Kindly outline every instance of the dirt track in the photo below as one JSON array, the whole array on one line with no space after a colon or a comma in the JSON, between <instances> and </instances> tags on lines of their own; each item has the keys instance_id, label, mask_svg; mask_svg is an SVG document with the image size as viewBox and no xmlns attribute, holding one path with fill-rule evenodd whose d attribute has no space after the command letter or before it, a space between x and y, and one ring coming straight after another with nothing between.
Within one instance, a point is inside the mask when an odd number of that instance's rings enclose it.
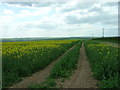
<instances>
[{"instance_id":1,"label":"dirt track","mask_svg":"<svg viewBox=\"0 0 120 90\"><path fill-rule=\"evenodd\" d=\"M89 63L87 59L87 57L85 51L84 43L83 43L81 48L80 49L80 56L77 66L77 70L75 70L74 74L71 76L69 80L67 80L62 84L63 88L97 88L96 83L97 85L97 80L95 80L92 76L92 74ZM74 47L74 46L71 48L66 52L62 55L56 60L49 65L44 69L38 72L33 74L32 76L24 78L22 81L12 86L11 88L26 88L31 84L41 83L47 79L45 78L49 75L52 68L55 63L60 60L61 56L62 57Z\"/></svg>"},{"instance_id":2,"label":"dirt track","mask_svg":"<svg viewBox=\"0 0 120 90\"><path fill-rule=\"evenodd\" d=\"M84 43L83 43L81 48L80 49L80 57L77 65L77 69L74 73L70 78L70 79L65 81L63 84L63 88L97 88L96 83L97 85L97 80L95 80L92 76L92 74L90 66L88 61L87 58L85 51Z\"/></svg>"},{"instance_id":3,"label":"dirt track","mask_svg":"<svg viewBox=\"0 0 120 90\"><path fill-rule=\"evenodd\" d=\"M62 57L68 52L72 49L73 49L73 48L75 45L63 54L56 60L55 60L49 65L44 69L37 72L32 75L32 76L24 78L22 81L16 84L15 84L9 88L26 88L31 84L41 83L41 82L45 81L47 77L50 73L51 70L55 63L59 61L61 57Z\"/></svg>"}]
</instances>

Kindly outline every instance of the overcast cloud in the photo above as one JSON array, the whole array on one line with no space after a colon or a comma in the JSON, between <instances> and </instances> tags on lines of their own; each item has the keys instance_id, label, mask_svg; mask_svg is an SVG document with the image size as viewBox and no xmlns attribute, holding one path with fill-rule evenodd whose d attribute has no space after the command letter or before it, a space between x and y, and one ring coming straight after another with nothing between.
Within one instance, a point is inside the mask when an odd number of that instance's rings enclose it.
<instances>
[{"instance_id":1,"label":"overcast cloud","mask_svg":"<svg viewBox=\"0 0 120 90\"><path fill-rule=\"evenodd\" d=\"M0 3L0 8L1 6L0 12L1 10L0 17L0 30L2 31L2 35L1 37L46 37L66 37L64 36L70 37L92 36L93 33L95 37L96 36L102 36L102 31L101 33L102 28L105 28L105 35L108 36L118 36L118 3L116 2L76 2L73 1L69 2L40 2L36 3L26 2L5 3Z\"/></svg>"}]
</instances>

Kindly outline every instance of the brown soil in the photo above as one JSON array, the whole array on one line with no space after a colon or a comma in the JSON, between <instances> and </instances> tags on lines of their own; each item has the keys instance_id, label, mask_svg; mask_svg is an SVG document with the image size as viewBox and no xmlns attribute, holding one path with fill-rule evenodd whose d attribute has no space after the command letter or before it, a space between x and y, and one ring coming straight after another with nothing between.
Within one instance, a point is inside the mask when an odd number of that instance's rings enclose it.
<instances>
[{"instance_id":1,"label":"brown soil","mask_svg":"<svg viewBox=\"0 0 120 90\"><path fill-rule=\"evenodd\" d=\"M37 72L32 75L32 76L24 78L23 80L16 84L15 84L9 88L26 88L30 85L32 84L41 83L45 81L47 77L50 73L51 70L55 63L59 61L61 57L62 57L72 49L73 49L73 48L75 45L63 54L56 60L55 60L49 65L44 69Z\"/></svg>"},{"instance_id":2,"label":"brown soil","mask_svg":"<svg viewBox=\"0 0 120 90\"><path fill-rule=\"evenodd\" d=\"M75 70L74 74L68 79L70 80L66 80L63 84L63 88L97 88L96 83L97 85L97 80L95 80L92 76L92 74L90 66L88 61L87 58L85 51L84 43L83 43L81 48L80 49L80 56L77 66L77 70Z\"/></svg>"}]
</instances>

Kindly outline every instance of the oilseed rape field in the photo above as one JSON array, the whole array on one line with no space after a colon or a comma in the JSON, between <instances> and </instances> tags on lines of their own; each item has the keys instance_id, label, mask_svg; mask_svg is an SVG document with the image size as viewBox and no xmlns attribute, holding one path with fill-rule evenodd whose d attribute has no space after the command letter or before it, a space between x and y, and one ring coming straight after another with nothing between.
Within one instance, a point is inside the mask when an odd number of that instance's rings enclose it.
<instances>
[{"instance_id":1,"label":"oilseed rape field","mask_svg":"<svg viewBox=\"0 0 120 90\"><path fill-rule=\"evenodd\" d=\"M88 56L89 63L90 63L94 78L95 78L101 82L98 83L99 87L104 88L119 88L120 86L119 81L120 83L120 66L119 62L120 64L119 55L119 48L116 47L112 47L106 44L102 44L97 41L87 41L85 44L87 56Z\"/></svg>"},{"instance_id":2,"label":"oilseed rape field","mask_svg":"<svg viewBox=\"0 0 120 90\"><path fill-rule=\"evenodd\" d=\"M119 50L120 48L108 43L99 40L85 39L78 39L74 40L70 39L68 40L64 39L66 40L51 40L35 41L31 41L9 42L2 42L2 53L2 87L5 88L30 88L28 89L37 88L87 88L85 87L92 88L119 88L120 86L120 69ZM20 83L22 82L23 84Z\"/></svg>"},{"instance_id":3,"label":"oilseed rape field","mask_svg":"<svg viewBox=\"0 0 120 90\"><path fill-rule=\"evenodd\" d=\"M54 60L56 59L71 47L76 44L80 40L49 40L47 41L32 41L14 42L3 42L2 45L2 74L2 83L3 87L7 87L13 85L15 83L20 81L24 77L29 76L33 73L44 68Z\"/></svg>"}]
</instances>

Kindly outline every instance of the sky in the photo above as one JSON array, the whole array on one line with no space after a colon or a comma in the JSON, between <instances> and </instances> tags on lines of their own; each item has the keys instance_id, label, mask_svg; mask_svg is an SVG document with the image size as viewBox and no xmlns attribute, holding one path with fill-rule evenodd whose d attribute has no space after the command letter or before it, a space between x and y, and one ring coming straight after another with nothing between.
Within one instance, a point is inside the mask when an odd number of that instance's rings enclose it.
<instances>
[{"instance_id":1,"label":"sky","mask_svg":"<svg viewBox=\"0 0 120 90\"><path fill-rule=\"evenodd\" d=\"M1 2L0 5L0 29L1 33L0 38L16 38L35 37L93 37L91 36L98 37L102 37L102 30L104 27L104 32L106 37L114 36L118 36L118 2L84 2L72 0L73 1L65 2L6 2Z\"/></svg>"}]
</instances>

